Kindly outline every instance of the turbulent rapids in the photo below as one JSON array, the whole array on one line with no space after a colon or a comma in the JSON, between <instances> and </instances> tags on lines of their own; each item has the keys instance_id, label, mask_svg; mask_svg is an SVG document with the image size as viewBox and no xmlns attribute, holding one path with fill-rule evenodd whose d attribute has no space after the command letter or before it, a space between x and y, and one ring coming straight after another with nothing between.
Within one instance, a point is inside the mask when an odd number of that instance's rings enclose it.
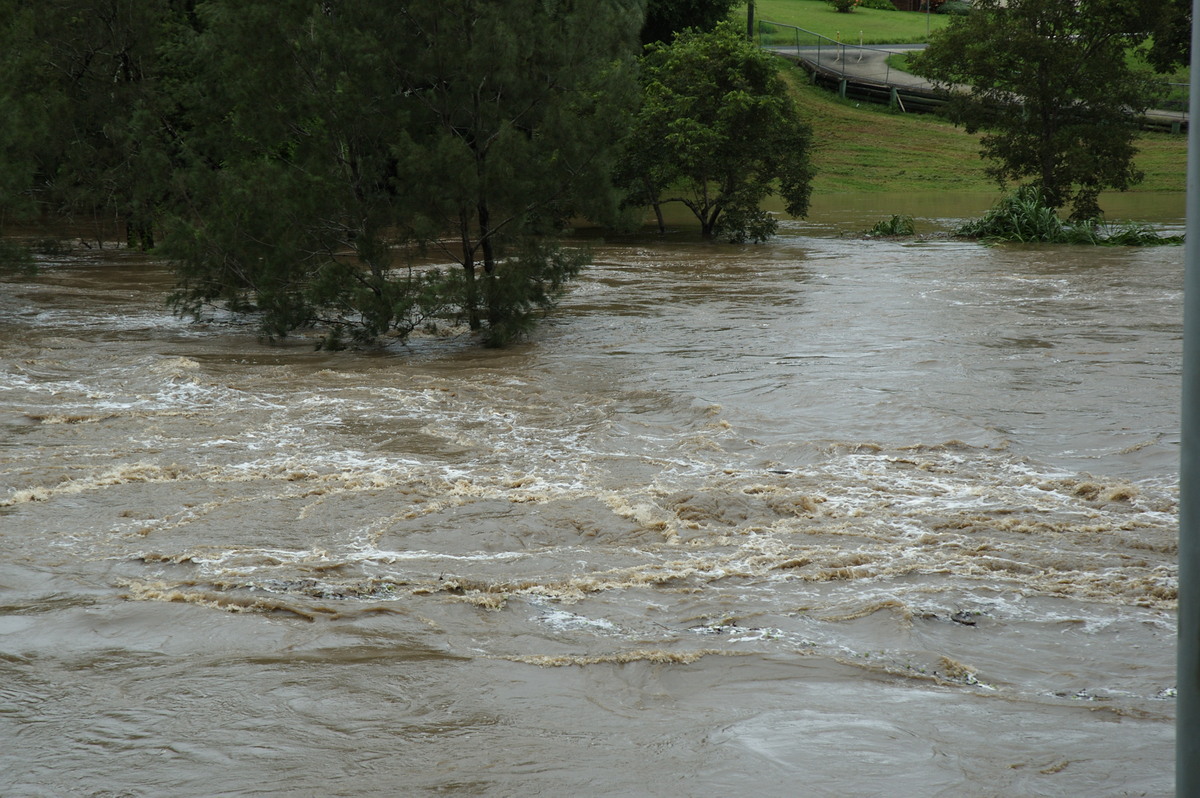
<instances>
[{"instance_id":1,"label":"turbulent rapids","mask_svg":"<svg viewBox=\"0 0 1200 798\"><path fill-rule=\"evenodd\" d=\"M0 661L3 794L258 795L263 781L290 794L347 794L406 788L414 794L788 794L801 773L816 795L1156 795L1169 788L1172 757L1180 250L1086 250L844 240L798 225L769 247L726 247L650 238L592 244L596 262L534 339L497 354L455 337L414 339L405 350L326 354L302 340L267 347L235 319L177 320L162 310L170 279L160 266L117 251L51 258L36 278L5 277L0 289Z\"/></svg>"}]
</instances>

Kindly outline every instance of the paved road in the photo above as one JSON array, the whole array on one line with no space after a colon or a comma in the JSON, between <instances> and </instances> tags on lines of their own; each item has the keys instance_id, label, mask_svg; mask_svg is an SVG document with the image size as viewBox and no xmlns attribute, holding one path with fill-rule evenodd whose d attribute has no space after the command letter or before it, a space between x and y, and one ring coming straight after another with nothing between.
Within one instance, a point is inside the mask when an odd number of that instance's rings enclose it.
<instances>
[{"instance_id":1,"label":"paved road","mask_svg":"<svg viewBox=\"0 0 1200 798\"><path fill-rule=\"evenodd\" d=\"M874 82L898 88L916 88L931 89L932 85L926 80L910 73L888 67L887 58L893 54L923 50L924 44L905 44L868 46L823 44L819 46L773 47L769 49L780 54L800 58L827 71L842 74L847 77Z\"/></svg>"},{"instance_id":2,"label":"paved road","mask_svg":"<svg viewBox=\"0 0 1200 798\"><path fill-rule=\"evenodd\" d=\"M811 46L773 47L769 49L782 55L801 59L828 72L839 74L851 80L878 84L902 90L907 89L933 90L932 84L923 78L889 66L887 60L892 54L924 50L925 44L901 44L868 46L823 44ZM1175 122L1187 122L1187 112L1160 110L1150 110L1145 113L1147 118L1165 126Z\"/></svg>"}]
</instances>

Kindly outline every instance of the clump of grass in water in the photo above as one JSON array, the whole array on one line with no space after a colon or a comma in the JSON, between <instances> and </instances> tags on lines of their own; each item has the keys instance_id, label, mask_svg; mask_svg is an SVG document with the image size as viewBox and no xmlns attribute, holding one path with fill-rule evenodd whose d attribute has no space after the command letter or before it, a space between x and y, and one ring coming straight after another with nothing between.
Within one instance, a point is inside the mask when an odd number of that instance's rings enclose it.
<instances>
[{"instance_id":1,"label":"clump of grass in water","mask_svg":"<svg viewBox=\"0 0 1200 798\"><path fill-rule=\"evenodd\" d=\"M958 236L980 239L985 242L1048 243L1117 246L1151 246L1183 243L1183 236L1160 236L1152 227L1130 223L1116 228L1097 219L1074 223L1064 222L1057 215L1055 209L1047 205L1040 190L1032 186L1022 186L1015 192L1003 198L979 220L966 224L956 232Z\"/></svg>"},{"instance_id":2,"label":"clump of grass in water","mask_svg":"<svg viewBox=\"0 0 1200 798\"><path fill-rule=\"evenodd\" d=\"M893 215L890 219L877 222L867 233L868 236L900 237L911 236L915 234L914 220L911 216L899 215Z\"/></svg>"}]
</instances>

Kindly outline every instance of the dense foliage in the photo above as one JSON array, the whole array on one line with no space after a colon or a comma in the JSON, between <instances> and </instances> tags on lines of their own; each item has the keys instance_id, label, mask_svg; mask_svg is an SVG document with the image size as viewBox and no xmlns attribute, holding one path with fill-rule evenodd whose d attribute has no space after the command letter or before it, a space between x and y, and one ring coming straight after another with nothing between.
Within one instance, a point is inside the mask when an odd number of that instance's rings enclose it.
<instances>
[{"instance_id":1,"label":"dense foliage","mask_svg":"<svg viewBox=\"0 0 1200 798\"><path fill-rule=\"evenodd\" d=\"M582 260L556 243L555 236L574 215L612 218L619 198L609 183L613 147L637 101L636 59L645 0L447 0L395 3L372 0L142 0L0 0L0 106L9 121L0 133L0 204L7 213L104 216L125 222L131 244L157 248L177 266L182 281L172 300L181 311L197 313L212 303L257 313L270 336L321 323L332 331L329 341L407 333L431 317L457 313L488 340L499 343L525 327L532 311L548 305ZM452 268L430 268L433 259Z\"/></svg>"},{"instance_id":2,"label":"dense foliage","mask_svg":"<svg viewBox=\"0 0 1200 798\"><path fill-rule=\"evenodd\" d=\"M740 0L648 0L645 19L641 32L641 38L644 44L659 42L670 42L676 33L689 29L704 31L712 30L717 24L728 19L732 9ZM754 2L750 2L751 10Z\"/></svg>"},{"instance_id":3,"label":"dense foliage","mask_svg":"<svg viewBox=\"0 0 1200 798\"><path fill-rule=\"evenodd\" d=\"M173 160L170 72L164 52L187 13L186 2L117 0L62 0L40 3L17 0L0 0L0 111L6 123L0 126L0 213L28 213L46 210L59 216L111 217L125 223L131 243L151 247L153 220L165 192Z\"/></svg>"},{"instance_id":4,"label":"dense foliage","mask_svg":"<svg viewBox=\"0 0 1200 798\"><path fill-rule=\"evenodd\" d=\"M486 329L488 339L497 343L518 332L579 264L552 244L553 236L573 213L605 213L607 154L623 115L636 100L632 46L638 16L628 4L512 0L502 5L476 0L386 7L374 2L340 2L332 10L298 0L293 7L265 2L251 15L241 3L211 2L201 8L206 24L197 51L225 95L216 99L235 147L221 136L202 160L224 162L220 170L200 170L188 193L200 212L183 221L188 234L172 237L187 280L176 301L191 309L218 296L234 303L244 298L266 311L270 329L280 332L314 319L368 339L390 330L403 333L450 306L460 308L472 329ZM448 274L395 261L414 252L432 249L459 267Z\"/></svg>"},{"instance_id":5,"label":"dense foliage","mask_svg":"<svg viewBox=\"0 0 1200 798\"><path fill-rule=\"evenodd\" d=\"M802 119L780 76L775 58L747 42L740 28L725 22L710 33L688 31L678 35L671 44L651 46L642 68L643 102L627 136L619 177L633 200L658 208L667 202L681 202L696 216L706 237L722 237L732 241L763 240L775 233L776 219L761 206L766 198L778 192L788 214L798 217L807 213L813 172L809 158L812 131Z\"/></svg>"},{"instance_id":6,"label":"dense foliage","mask_svg":"<svg viewBox=\"0 0 1200 798\"><path fill-rule=\"evenodd\" d=\"M989 173L1001 183L1027 181L1039 188L1050 207L1072 206L1072 218L1085 219L1099 216L1098 195L1104 189L1125 190L1142 178L1132 165L1139 118L1156 96L1152 79L1131 69L1126 53L1145 42L1154 21L1161 17L1161 5L1145 0L1118 3L1111 0L976 0L970 15L955 18L949 28L934 34L926 52L915 60L914 69L950 90L952 117L971 132L984 131L981 151L990 164Z\"/></svg>"},{"instance_id":7,"label":"dense foliage","mask_svg":"<svg viewBox=\"0 0 1200 798\"><path fill-rule=\"evenodd\" d=\"M456 317L493 344L526 330L536 310L550 306L585 258L561 246L559 233L576 217L614 223L631 209L680 200L695 212L706 236L760 240L773 233L775 220L760 204L777 190L791 215L802 215L808 207L810 136L777 74L778 62L745 41L744 31L726 22L732 0L429 0L395 3L373 0L0 0L0 106L10 123L0 130L0 212L123 224L130 247L153 248L175 267L180 281L170 300L179 312L201 315L213 306L254 314L269 337L306 327L327 329L326 345L404 335L428 323ZM638 34L670 35L685 30L641 57Z\"/></svg>"},{"instance_id":8,"label":"dense foliage","mask_svg":"<svg viewBox=\"0 0 1200 798\"><path fill-rule=\"evenodd\" d=\"M1149 19L1151 39L1147 54L1147 61L1158 71L1168 73L1178 67L1184 67L1190 65L1192 26L1192 2L1188 0L1163 0L1156 9L1156 13Z\"/></svg>"}]
</instances>

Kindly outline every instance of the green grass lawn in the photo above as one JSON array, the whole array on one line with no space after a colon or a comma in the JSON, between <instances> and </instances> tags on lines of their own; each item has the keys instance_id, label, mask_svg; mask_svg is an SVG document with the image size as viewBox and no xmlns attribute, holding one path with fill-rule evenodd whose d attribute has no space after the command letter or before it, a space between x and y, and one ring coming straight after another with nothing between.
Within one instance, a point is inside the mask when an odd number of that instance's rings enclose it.
<instances>
[{"instance_id":1,"label":"green grass lawn","mask_svg":"<svg viewBox=\"0 0 1200 798\"><path fill-rule=\"evenodd\" d=\"M860 7L849 13L838 13L827 0L756 0L755 20L773 22L798 27L844 43L856 44L860 42L868 44L925 42L929 32L945 27L952 17L944 15L876 9ZM747 10L744 4L734 9L734 17L744 22ZM777 30L777 35L786 38L787 34Z\"/></svg>"},{"instance_id":2,"label":"green grass lawn","mask_svg":"<svg viewBox=\"0 0 1200 798\"><path fill-rule=\"evenodd\" d=\"M938 116L926 114L903 114L878 105L841 100L830 92L810 85L802 68L786 64L782 69L805 118L814 129L814 190L821 193L938 191L991 192L998 188L985 174L977 136L969 134ZM1134 163L1147 177L1134 191L1185 192L1186 136L1147 132L1138 139L1139 153Z\"/></svg>"},{"instance_id":3,"label":"green grass lawn","mask_svg":"<svg viewBox=\"0 0 1200 798\"><path fill-rule=\"evenodd\" d=\"M914 43L927 41L929 32L942 29L951 22L953 16L874 9L861 7L848 14L838 13L827 0L756 0L756 20L794 26L843 43L858 44ZM1161 82L1177 84L1168 88L1164 107L1186 107L1189 76L1187 68L1181 68L1173 74L1160 76ZM795 42L795 32L785 28L772 28L759 24L760 35L765 43L787 45ZM902 53L888 60L895 68L904 69L908 56ZM747 7L743 4L734 8L733 17L744 22ZM1131 51L1130 60L1145 64L1137 53Z\"/></svg>"},{"instance_id":4,"label":"green grass lawn","mask_svg":"<svg viewBox=\"0 0 1200 798\"><path fill-rule=\"evenodd\" d=\"M997 187L984 173L978 147L978 138L936 116L924 114L901 114L873 104L841 100L827 90L810 85L803 70L789 65L783 70L805 119L814 129L813 159L816 170L814 190L821 193L951 190L993 192Z\"/></svg>"}]
</instances>

